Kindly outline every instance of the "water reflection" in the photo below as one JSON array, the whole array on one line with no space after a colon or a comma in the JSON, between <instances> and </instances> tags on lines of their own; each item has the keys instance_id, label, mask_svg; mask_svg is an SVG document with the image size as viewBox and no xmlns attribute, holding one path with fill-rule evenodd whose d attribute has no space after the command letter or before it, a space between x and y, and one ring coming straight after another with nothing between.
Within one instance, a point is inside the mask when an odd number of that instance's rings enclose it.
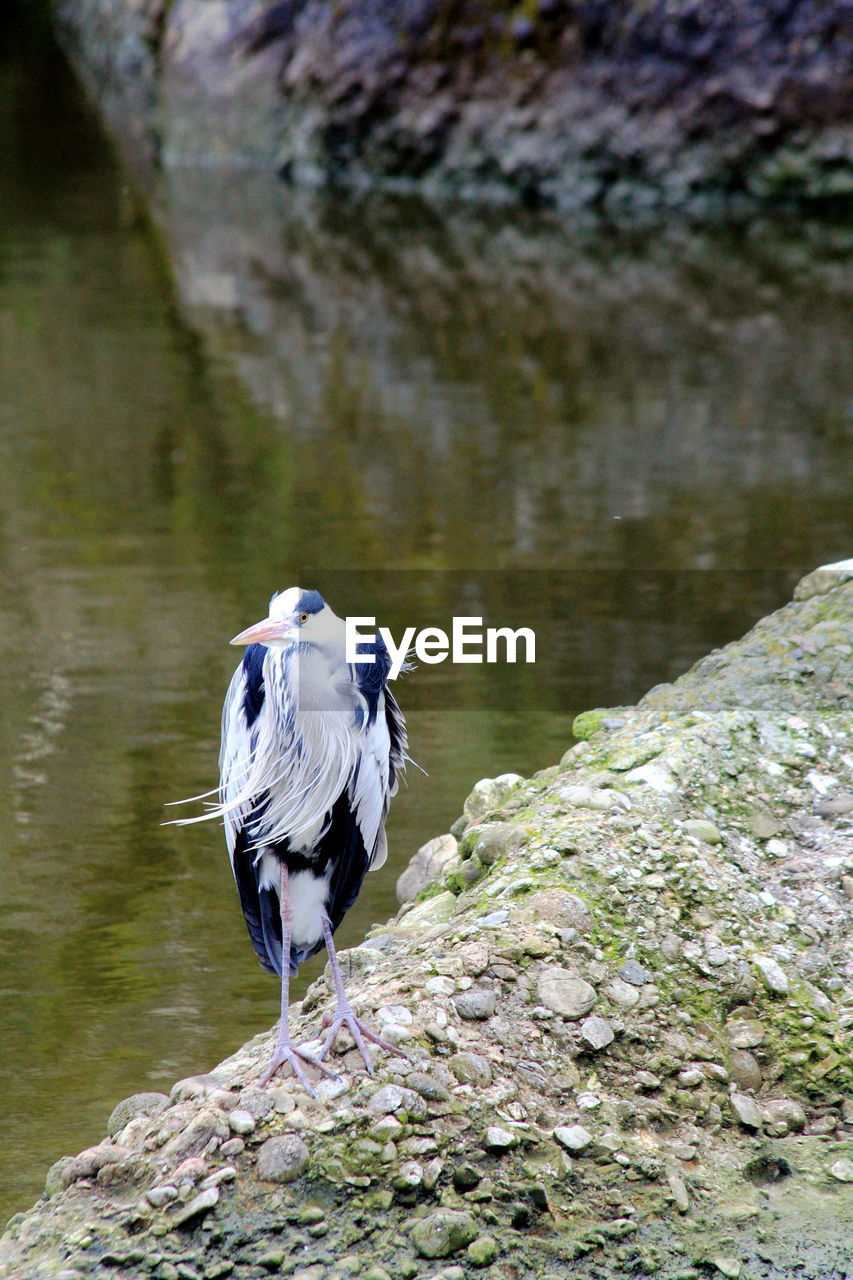
<instances>
[{"instance_id":1,"label":"water reflection","mask_svg":"<svg viewBox=\"0 0 853 1280\"><path fill-rule=\"evenodd\" d=\"M157 232L140 218L121 173L62 69L50 61L50 95L25 58L0 74L4 145L0 157L0 763L9 788L0 816L0 941L4 974L0 1018L8 1149L27 1154L0 1174L0 1200L11 1210L35 1196L48 1162L97 1139L117 1098L209 1066L274 1018L277 992L252 957L217 829L163 827L165 801L204 790L213 781L220 701L235 658L224 640L257 618L272 588L300 580L322 588L338 611L374 612L395 629L481 612L489 624L536 625L540 647L536 668L422 668L401 688L415 754L430 776L415 775L391 812L389 867L371 881L341 931L346 946L394 908L393 881L417 843L449 824L477 776L550 764L568 744L571 714L590 705L631 701L783 600L799 571L846 552L844 387L849 387L850 307L831 232L811 251L803 237L759 227L739 237L673 233L648 239L566 232L541 221L429 212L406 203L298 198L259 178L176 173L157 195Z\"/></svg>"}]
</instances>

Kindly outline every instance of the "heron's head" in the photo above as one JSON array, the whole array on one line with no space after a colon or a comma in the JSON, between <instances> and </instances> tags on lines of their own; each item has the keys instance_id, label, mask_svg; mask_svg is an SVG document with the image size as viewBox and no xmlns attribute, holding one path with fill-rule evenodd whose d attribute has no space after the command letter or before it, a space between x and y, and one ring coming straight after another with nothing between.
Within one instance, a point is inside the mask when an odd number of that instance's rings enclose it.
<instances>
[{"instance_id":1,"label":"heron's head","mask_svg":"<svg viewBox=\"0 0 853 1280\"><path fill-rule=\"evenodd\" d=\"M318 591L301 589L296 587L274 595L270 602L268 617L241 632L229 642L233 645L246 645L258 643L271 648L283 649L294 643L304 643L325 647L338 638L343 628L343 623L332 611Z\"/></svg>"}]
</instances>

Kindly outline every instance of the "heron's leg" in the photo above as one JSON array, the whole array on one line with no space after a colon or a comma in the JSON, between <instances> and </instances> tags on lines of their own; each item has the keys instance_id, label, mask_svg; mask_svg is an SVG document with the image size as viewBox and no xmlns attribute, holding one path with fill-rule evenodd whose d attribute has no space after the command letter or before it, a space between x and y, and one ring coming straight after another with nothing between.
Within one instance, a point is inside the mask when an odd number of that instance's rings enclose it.
<instances>
[{"instance_id":1,"label":"heron's leg","mask_svg":"<svg viewBox=\"0 0 853 1280\"><path fill-rule=\"evenodd\" d=\"M403 1057L407 1057L403 1050L385 1040L367 1026L354 1012L345 991L343 977L333 941L331 928L328 918L323 914L323 934L331 968L336 997L336 1009L331 1021L328 1034L320 1054L321 1059L327 1055L338 1031L342 1026L346 1026L352 1035L357 1047L361 1053L368 1073L373 1076L373 1065L364 1040L369 1040L389 1052Z\"/></svg>"},{"instance_id":2,"label":"heron's leg","mask_svg":"<svg viewBox=\"0 0 853 1280\"><path fill-rule=\"evenodd\" d=\"M259 1081L260 1086L266 1085L283 1065L288 1064L311 1096L317 1095L303 1070L300 1061L315 1067L325 1075L334 1077L334 1073L323 1063L294 1044L289 1029L289 986L290 970L289 965L292 931L292 910L289 891L289 872L283 860L280 871L280 909L282 929L282 962L281 1017L279 1031L272 1058Z\"/></svg>"}]
</instances>

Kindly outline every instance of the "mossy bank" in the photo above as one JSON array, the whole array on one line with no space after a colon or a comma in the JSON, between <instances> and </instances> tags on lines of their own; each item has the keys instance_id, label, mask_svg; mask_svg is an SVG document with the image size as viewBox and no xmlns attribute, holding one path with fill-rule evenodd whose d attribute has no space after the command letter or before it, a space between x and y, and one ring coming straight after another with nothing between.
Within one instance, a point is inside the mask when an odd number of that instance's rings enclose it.
<instances>
[{"instance_id":1,"label":"mossy bank","mask_svg":"<svg viewBox=\"0 0 853 1280\"><path fill-rule=\"evenodd\" d=\"M636 706L586 714L575 726L582 738L556 766L527 781L510 777L478 783L454 832L434 844L401 886L421 894L344 958L356 1007L405 1050L407 1058L379 1057L376 1079L368 1078L350 1045L338 1044L339 1080L319 1082L315 1100L289 1079L258 1088L273 1033L259 1036L210 1073L118 1104L100 1143L52 1167L42 1201L12 1221L0 1243L0 1276L17 1279L151 1276L158 1280L285 1275L305 1280L566 1276L805 1277L840 1280L849 1269L853 1219L853 1169L848 912L853 888L853 789L849 710L853 664L853 580L838 569L806 578L793 602L671 685L655 688ZM296 1034L313 1035L332 1004L327 982L320 978L294 1012Z\"/></svg>"}]
</instances>

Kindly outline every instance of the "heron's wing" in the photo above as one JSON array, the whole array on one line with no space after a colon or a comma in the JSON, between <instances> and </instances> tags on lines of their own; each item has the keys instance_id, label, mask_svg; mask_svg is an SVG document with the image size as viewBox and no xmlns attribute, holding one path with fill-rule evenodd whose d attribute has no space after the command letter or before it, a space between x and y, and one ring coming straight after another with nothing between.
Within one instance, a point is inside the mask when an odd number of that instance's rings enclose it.
<instances>
[{"instance_id":1,"label":"heron's wing","mask_svg":"<svg viewBox=\"0 0 853 1280\"><path fill-rule=\"evenodd\" d=\"M264 670L265 646L257 644L247 647L243 660L235 671L226 694L222 715L220 759L220 797L227 845L233 868L237 841L256 805L256 798L246 796L246 784L252 768L258 741L258 724L265 698Z\"/></svg>"},{"instance_id":2,"label":"heron's wing","mask_svg":"<svg viewBox=\"0 0 853 1280\"><path fill-rule=\"evenodd\" d=\"M259 870L255 851L251 848L245 827L237 832L231 854L231 859L242 910L253 947L263 968L270 973L281 975L282 953L282 934L278 896L269 888L261 888ZM295 966L291 964L291 970L295 973Z\"/></svg>"},{"instance_id":3,"label":"heron's wing","mask_svg":"<svg viewBox=\"0 0 853 1280\"><path fill-rule=\"evenodd\" d=\"M383 865L388 854L384 826L391 796L396 792L399 772L405 767L407 740L404 720L399 707L386 685L391 664L385 643L377 631L372 647L375 657L374 664L357 663L353 668L355 682L366 706L367 713L357 731L359 738L359 757L350 783L349 792L353 813L367 852L369 869L377 869Z\"/></svg>"},{"instance_id":4,"label":"heron's wing","mask_svg":"<svg viewBox=\"0 0 853 1280\"><path fill-rule=\"evenodd\" d=\"M399 783L399 776L405 769L406 763L409 758L407 753L408 741L404 717L400 708L390 691L386 687L385 694L385 708L386 720L389 736L389 773L390 795L396 795Z\"/></svg>"}]
</instances>

